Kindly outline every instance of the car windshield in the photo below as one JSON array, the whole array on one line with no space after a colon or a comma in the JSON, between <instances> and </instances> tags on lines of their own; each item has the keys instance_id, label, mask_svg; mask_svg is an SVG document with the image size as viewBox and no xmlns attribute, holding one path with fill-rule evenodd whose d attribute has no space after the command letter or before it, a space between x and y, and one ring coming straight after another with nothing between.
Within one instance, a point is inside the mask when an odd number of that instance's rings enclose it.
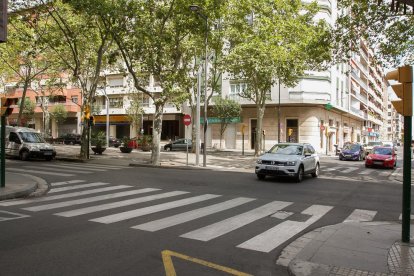
<instances>
[{"instance_id":1,"label":"car windshield","mask_svg":"<svg viewBox=\"0 0 414 276\"><path fill-rule=\"evenodd\" d=\"M356 152L360 150L360 146L355 144L349 144L345 146L344 149L345 150L349 150L351 152Z\"/></svg>"},{"instance_id":2,"label":"car windshield","mask_svg":"<svg viewBox=\"0 0 414 276\"><path fill-rule=\"evenodd\" d=\"M269 151L269 153L279 154L288 155L302 155L303 150L303 146L297 145L278 144L278 145L273 146Z\"/></svg>"},{"instance_id":3,"label":"car windshield","mask_svg":"<svg viewBox=\"0 0 414 276\"><path fill-rule=\"evenodd\" d=\"M389 148L375 148L373 151L374 154L385 155L392 155L392 150Z\"/></svg>"},{"instance_id":4,"label":"car windshield","mask_svg":"<svg viewBox=\"0 0 414 276\"><path fill-rule=\"evenodd\" d=\"M375 146L382 145L382 142L376 141L372 142L368 142L368 146Z\"/></svg>"},{"instance_id":5,"label":"car windshield","mask_svg":"<svg viewBox=\"0 0 414 276\"><path fill-rule=\"evenodd\" d=\"M43 143L45 142L43 138L40 133L30 132L21 132L19 133L21 137L24 142L33 143Z\"/></svg>"}]
</instances>

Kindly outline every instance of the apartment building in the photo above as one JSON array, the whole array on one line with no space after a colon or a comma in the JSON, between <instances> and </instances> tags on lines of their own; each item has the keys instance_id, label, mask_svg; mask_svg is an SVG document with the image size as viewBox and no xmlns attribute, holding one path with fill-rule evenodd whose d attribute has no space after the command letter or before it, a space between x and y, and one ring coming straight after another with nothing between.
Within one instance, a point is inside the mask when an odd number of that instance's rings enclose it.
<instances>
[{"instance_id":1,"label":"apartment building","mask_svg":"<svg viewBox=\"0 0 414 276\"><path fill-rule=\"evenodd\" d=\"M401 142L403 138L403 116L396 112L395 108L392 105L390 101L389 100L388 105L387 114L386 133L384 136L384 140L391 141Z\"/></svg>"}]
</instances>

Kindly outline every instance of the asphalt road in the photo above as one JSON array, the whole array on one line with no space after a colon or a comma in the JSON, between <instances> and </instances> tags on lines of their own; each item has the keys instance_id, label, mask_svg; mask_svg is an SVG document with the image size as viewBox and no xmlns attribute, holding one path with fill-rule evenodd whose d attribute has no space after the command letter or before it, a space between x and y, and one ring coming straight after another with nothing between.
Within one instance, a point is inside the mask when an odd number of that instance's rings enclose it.
<instances>
[{"instance_id":1,"label":"asphalt road","mask_svg":"<svg viewBox=\"0 0 414 276\"><path fill-rule=\"evenodd\" d=\"M397 221L401 212L401 183L393 180L398 170L366 169L362 162L341 161L332 158L323 160L320 178L306 177L302 183L296 183L288 179L267 178L260 182L253 173L238 172L201 170L185 170L71 163L55 161L49 162L40 161L26 162L7 160L7 171L23 171L43 178L53 186L48 195L40 198L23 201L0 202L0 267L2 275L165 275L165 271L174 271L179 275L228 275L231 269L253 275L287 275L286 267L275 264L284 247L300 235L316 228L351 220Z\"/></svg>"}]
</instances>

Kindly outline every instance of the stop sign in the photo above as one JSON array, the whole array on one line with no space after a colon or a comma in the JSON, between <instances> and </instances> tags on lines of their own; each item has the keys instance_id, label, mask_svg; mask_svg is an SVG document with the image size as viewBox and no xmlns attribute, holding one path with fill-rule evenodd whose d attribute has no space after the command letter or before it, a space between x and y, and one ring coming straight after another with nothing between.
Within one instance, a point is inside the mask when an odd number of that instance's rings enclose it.
<instances>
[{"instance_id":1,"label":"stop sign","mask_svg":"<svg viewBox=\"0 0 414 276\"><path fill-rule=\"evenodd\" d=\"M189 114L185 114L183 118L183 121L185 126L189 126L191 123L191 116Z\"/></svg>"}]
</instances>

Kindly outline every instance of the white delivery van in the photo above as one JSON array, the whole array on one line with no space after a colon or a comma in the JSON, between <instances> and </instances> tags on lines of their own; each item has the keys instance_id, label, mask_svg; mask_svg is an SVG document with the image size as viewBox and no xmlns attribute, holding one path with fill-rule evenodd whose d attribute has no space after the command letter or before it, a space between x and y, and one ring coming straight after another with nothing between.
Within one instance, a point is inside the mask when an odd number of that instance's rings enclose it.
<instances>
[{"instance_id":1,"label":"white delivery van","mask_svg":"<svg viewBox=\"0 0 414 276\"><path fill-rule=\"evenodd\" d=\"M6 156L18 157L22 160L27 160L31 158L42 158L49 161L53 159L56 155L56 152L53 146L46 142L45 141L40 133L33 129L24 127L18 127L6 126L5 141L5 152Z\"/></svg>"}]
</instances>

